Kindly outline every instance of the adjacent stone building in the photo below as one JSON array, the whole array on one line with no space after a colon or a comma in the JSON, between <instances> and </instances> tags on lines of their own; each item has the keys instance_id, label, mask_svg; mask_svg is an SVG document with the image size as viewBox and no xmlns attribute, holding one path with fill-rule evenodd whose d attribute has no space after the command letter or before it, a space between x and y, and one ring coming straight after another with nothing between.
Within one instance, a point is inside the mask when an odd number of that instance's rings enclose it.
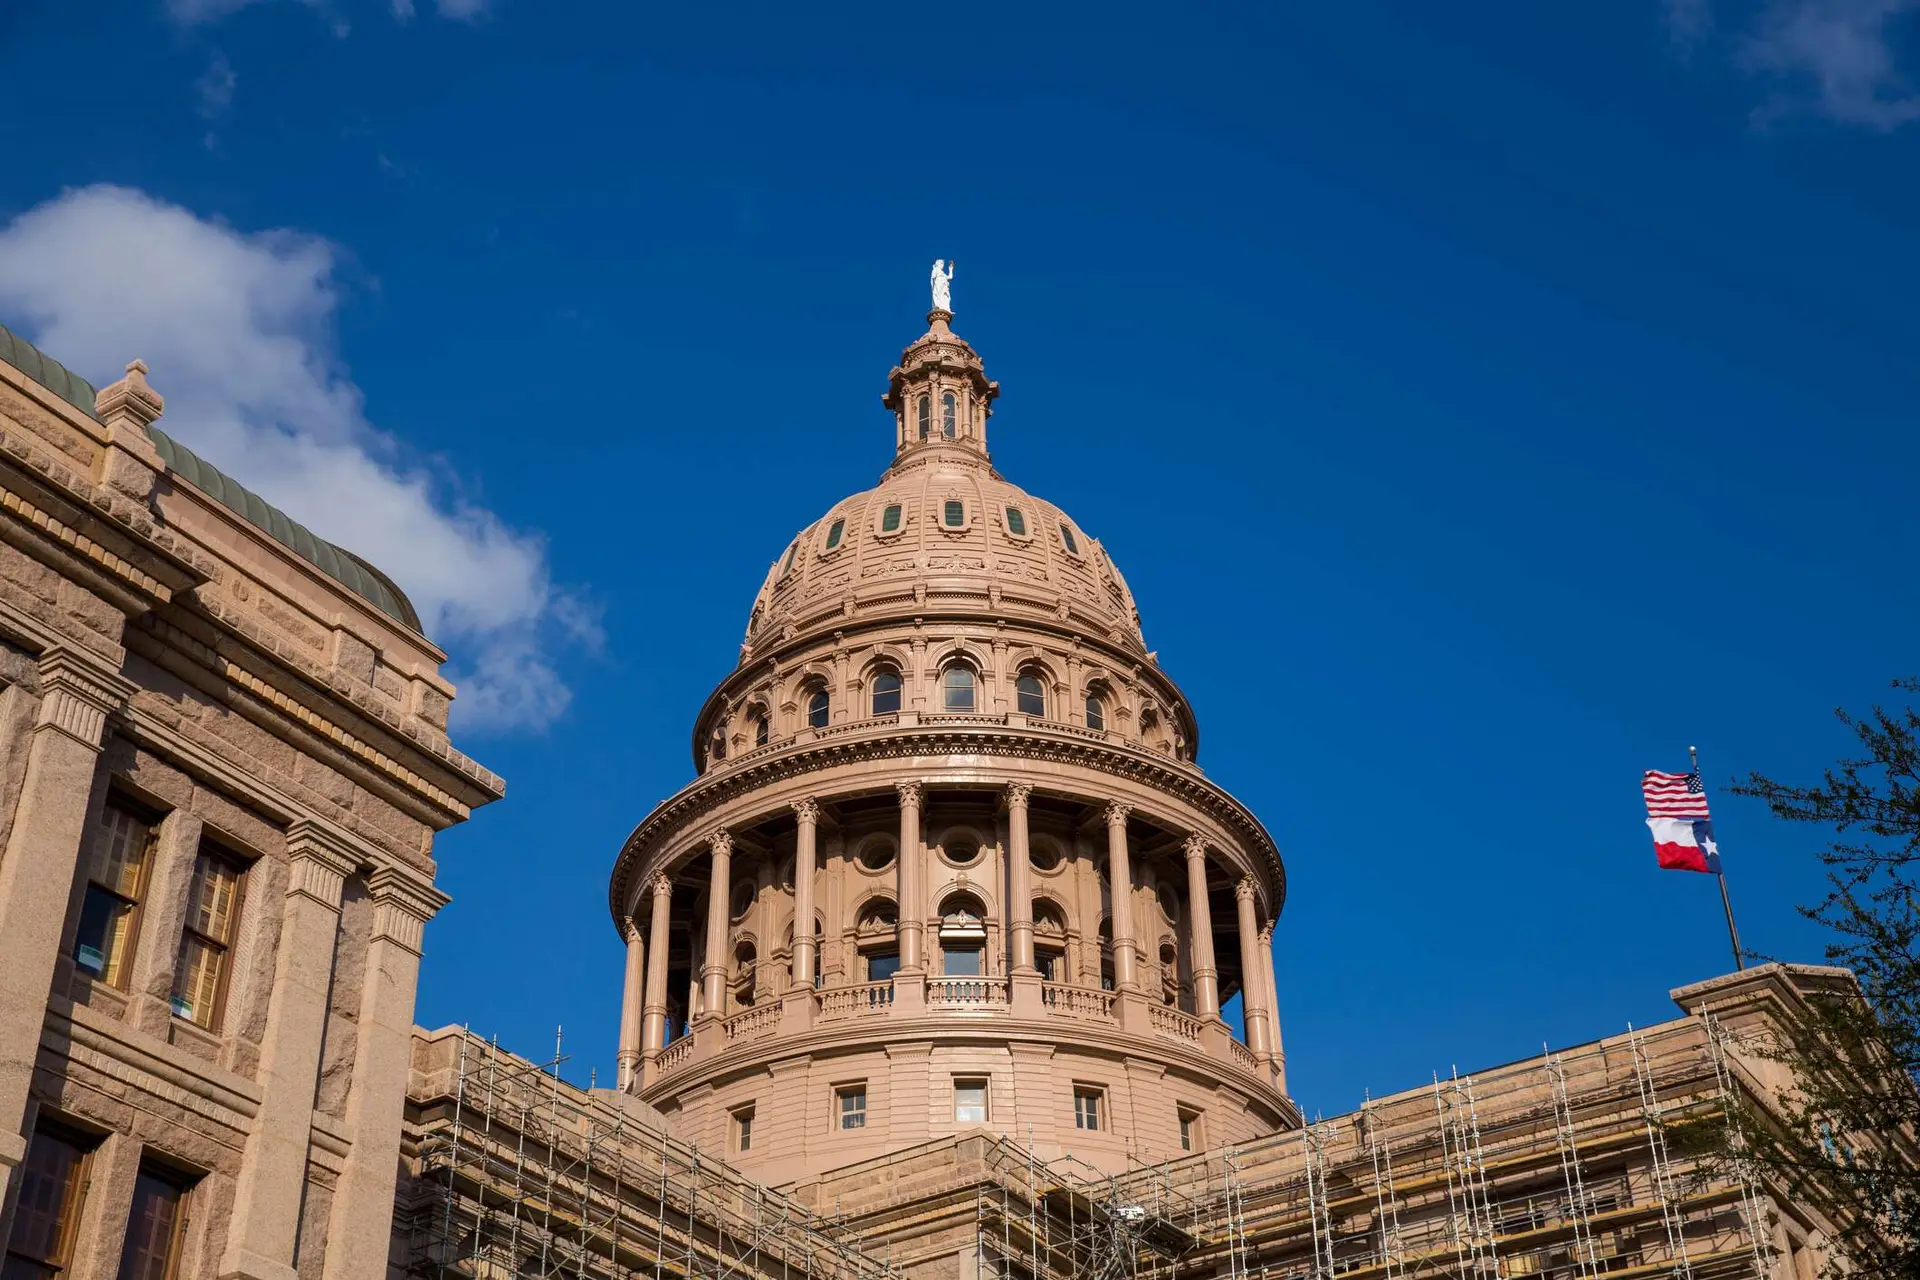
<instances>
[{"instance_id":1,"label":"adjacent stone building","mask_svg":"<svg viewBox=\"0 0 1920 1280\"><path fill-rule=\"evenodd\" d=\"M319 539L168 436L143 364L101 392L0 328L0 1045L0 1224L5 1276L373 1277L384 1271L410 1053L421 926L446 900L433 886L432 835L502 794L501 780L449 745L443 660L403 594L374 567Z\"/></svg>"}]
</instances>

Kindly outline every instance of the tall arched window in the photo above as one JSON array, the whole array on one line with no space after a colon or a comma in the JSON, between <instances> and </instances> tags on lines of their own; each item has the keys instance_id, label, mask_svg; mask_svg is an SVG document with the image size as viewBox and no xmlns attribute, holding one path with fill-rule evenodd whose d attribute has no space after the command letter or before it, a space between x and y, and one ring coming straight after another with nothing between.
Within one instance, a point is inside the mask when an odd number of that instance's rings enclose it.
<instances>
[{"instance_id":1,"label":"tall arched window","mask_svg":"<svg viewBox=\"0 0 1920 1280\"><path fill-rule=\"evenodd\" d=\"M809 696L807 702L807 722L809 727L815 729L825 729L829 724L830 702L826 688L816 688Z\"/></svg>"},{"instance_id":2,"label":"tall arched window","mask_svg":"<svg viewBox=\"0 0 1920 1280\"><path fill-rule=\"evenodd\" d=\"M1015 682L1017 710L1022 714L1038 717L1044 717L1046 710L1044 685L1040 677L1031 671L1020 673Z\"/></svg>"},{"instance_id":3,"label":"tall arched window","mask_svg":"<svg viewBox=\"0 0 1920 1280\"><path fill-rule=\"evenodd\" d=\"M931 420L931 401L928 395L923 394L918 398L917 407L917 414L918 436L922 441L929 439Z\"/></svg>"},{"instance_id":4,"label":"tall arched window","mask_svg":"<svg viewBox=\"0 0 1920 1280\"><path fill-rule=\"evenodd\" d=\"M943 393L942 402L942 434L944 439L953 439L956 435L956 398L953 392Z\"/></svg>"},{"instance_id":5,"label":"tall arched window","mask_svg":"<svg viewBox=\"0 0 1920 1280\"><path fill-rule=\"evenodd\" d=\"M872 715L877 716L897 713L901 710L902 698L902 681L898 673L891 670L880 670L872 679Z\"/></svg>"},{"instance_id":6,"label":"tall arched window","mask_svg":"<svg viewBox=\"0 0 1920 1280\"><path fill-rule=\"evenodd\" d=\"M767 715L763 712L756 711L752 717L754 733L754 745L758 747L767 745L770 737L770 727Z\"/></svg>"},{"instance_id":7,"label":"tall arched window","mask_svg":"<svg viewBox=\"0 0 1920 1280\"><path fill-rule=\"evenodd\" d=\"M947 712L971 712L975 710L976 679L974 672L968 667L957 663L945 669L942 676L942 688L943 710Z\"/></svg>"},{"instance_id":8,"label":"tall arched window","mask_svg":"<svg viewBox=\"0 0 1920 1280\"><path fill-rule=\"evenodd\" d=\"M1105 707L1103 698L1096 692L1090 692L1085 699L1085 720L1087 728L1099 731L1105 730Z\"/></svg>"}]
</instances>

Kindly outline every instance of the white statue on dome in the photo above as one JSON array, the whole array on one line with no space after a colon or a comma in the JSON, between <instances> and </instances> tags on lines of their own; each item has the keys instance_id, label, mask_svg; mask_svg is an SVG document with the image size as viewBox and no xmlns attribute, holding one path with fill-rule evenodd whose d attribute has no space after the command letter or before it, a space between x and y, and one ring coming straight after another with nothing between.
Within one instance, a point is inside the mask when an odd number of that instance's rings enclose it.
<instances>
[{"instance_id":1,"label":"white statue on dome","mask_svg":"<svg viewBox=\"0 0 1920 1280\"><path fill-rule=\"evenodd\" d=\"M942 260L936 260L933 265L931 275L932 303L934 310L952 313L950 287L953 276L953 263Z\"/></svg>"}]
</instances>

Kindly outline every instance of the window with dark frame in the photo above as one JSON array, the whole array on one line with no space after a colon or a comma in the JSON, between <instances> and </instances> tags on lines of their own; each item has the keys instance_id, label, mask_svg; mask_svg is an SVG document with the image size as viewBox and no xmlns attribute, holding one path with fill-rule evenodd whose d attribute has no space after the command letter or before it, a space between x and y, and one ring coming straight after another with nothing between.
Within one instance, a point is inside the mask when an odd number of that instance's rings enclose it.
<instances>
[{"instance_id":1,"label":"window with dark frame","mask_svg":"<svg viewBox=\"0 0 1920 1280\"><path fill-rule=\"evenodd\" d=\"M889 981L895 976L900 966L900 957L896 950L865 952L866 980L873 983Z\"/></svg>"},{"instance_id":2,"label":"window with dark frame","mask_svg":"<svg viewBox=\"0 0 1920 1280\"><path fill-rule=\"evenodd\" d=\"M1180 1144L1183 1151L1191 1152L1201 1149L1203 1139L1201 1131L1201 1114L1196 1110L1188 1108L1179 1108L1178 1113Z\"/></svg>"},{"instance_id":3,"label":"window with dark frame","mask_svg":"<svg viewBox=\"0 0 1920 1280\"><path fill-rule=\"evenodd\" d=\"M146 890L158 822L116 797L108 801L96 837L73 955L76 965L87 974L112 986L125 988L138 932L141 900Z\"/></svg>"},{"instance_id":4,"label":"window with dark frame","mask_svg":"<svg viewBox=\"0 0 1920 1280\"><path fill-rule=\"evenodd\" d=\"M943 393L942 402L942 437L950 440L956 438L956 396L951 392Z\"/></svg>"},{"instance_id":5,"label":"window with dark frame","mask_svg":"<svg viewBox=\"0 0 1920 1280\"><path fill-rule=\"evenodd\" d=\"M1105 710L1103 698L1096 694L1089 694L1085 701L1085 713L1086 727L1093 730L1104 731Z\"/></svg>"},{"instance_id":6,"label":"window with dark frame","mask_svg":"<svg viewBox=\"0 0 1920 1280\"><path fill-rule=\"evenodd\" d=\"M1079 551L1073 531L1066 525L1062 523L1059 527L1064 546L1069 553L1077 556Z\"/></svg>"},{"instance_id":7,"label":"window with dark frame","mask_svg":"<svg viewBox=\"0 0 1920 1280\"><path fill-rule=\"evenodd\" d=\"M830 527L825 545L826 551L831 551L837 548L843 536L845 525L845 519L836 519Z\"/></svg>"},{"instance_id":8,"label":"window with dark frame","mask_svg":"<svg viewBox=\"0 0 1920 1280\"><path fill-rule=\"evenodd\" d=\"M764 713L755 713L753 717L754 733L754 745L758 747L767 745L770 738L770 726L768 718Z\"/></svg>"},{"instance_id":9,"label":"window with dark frame","mask_svg":"<svg viewBox=\"0 0 1920 1280\"><path fill-rule=\"evenodd\" d=\"M1012 535L1025 537L1026 531L1023 512L1017 507L1008 506L1006 510L1007 529Z\"/></svg>"},{"instance_id":10,"label":"window with dark frame","mask_svg":"<svg viewBox=\"0 0 1920 1280\"><path fill-rule=\"evenodd\" d=\"M811 729L823 729L828 727L830 715L830 700L827 692L823 687L815 690L809 695L807 707L807 723Z\"/></svg>"},{"instance_id":11,"label":"window with dark frame","mask_svg":"<svg viewBox=\"0 0 1920 1280\"><path fill-rule=\"evenodd\" d=\"M920 440L926 440L930 438L931 405L930 396L923 394L918 399L917 408L918 430L918 436Z\"/></svg>"},{"instance_id":12,"label":"window with dark frame","mask_svg":"<svg viewBox=\"0 0 1920 1280\"><path fill-rule=\"evenodd\" d=\"M68 1270L85 1187L88 1161L93 1144L79 1134L52 1123L36 1126L17 1176L19 1196L0 1271L5 1280L31 1280L64 1276Z\"/></svg>"},{"instance_id":13,"label":"window with dark frame","mask_svg":"<svg viewBox=\"0 0 1920 1280\"><path fill-rule=\"evenodd\" d=\"M142 1162L136 1179L128 1226L118 1271L118 1280L175 1280L182 1238L187 1218L189 1180L179 1173Z\"/></svg>"},{"instance_id":14,"label":"window with dark frame","mask_svg":"<svg viewBox=\"0 0 1920 1280\"><path fill-rule=\"evenodd\" d=\"M1045 717L1046 705L1044 684L1040 677L1030 671L1021 673L1015 681L1017 712L1037 717Z\"/></svg>"},{"instance_id":15,"label":"window with dark frame","mask_svg":"<svg viewBox=\"0 0 1920 1280\"><path fill-rule=\"evenodd\" d=\"M983 1125L988 1123L989 1114L988 1099L988 1081L983 1078L957 1078L954 1083L955 1093L954 1119L957 1124Z\"/></svg>"},{"instance_id":16,"label":"window with dark frame","mask_svg":"<svg viewBox=\"0 0 1920 1280\"><path fill-rule=\"evenodd\" d=\"M1076 1087L1074 1091L1075 1125L1076 1129L1091 1131L1100 1131L1101 1091L1095 1088Z\"/></svg>"},{"instance_id":17,"label":"window with dark frame","mask_svg":"<svg viewBox=\"0 0 1920 1280\"><path fill-rule=\"evenodd\" d=\"M898 673L888 668L875 673L872 683L871 714L875 716L895 714L901 710L902 700L902 680Z\"/></svg>"},{"instance_id":18,"label":"window with dark frame","mask_svg":"<svg viewBox=\"0 0 1920 1280\"><path fill-rule=\"evenodd\" d=\"M842 1086L835 1091L838 1128L842 1130L864 1129L866 1125L867 1113L867 1095L865 1082Z\"/></svg>"},{"instance_id":19,"label":"window with dark frame","mask_svg":"<svg viewBox=\"0 0 1920 1280\"><path fill-rule=\"evenodd\" d=\"M217 1030L222 1011L237 921L242 902L245 866L236 858L217 847L203 844L197 855L189 893L187 914L179 947L171 999L173 1013L205 1029Z\"/></svg>"},{"instance_id":20,"label":"window with dark frame","mask_svg":"<svg viewBox=\"0 0 1920 1280\"><path fill-rule=\"evenodd\" d=\"M883 511L881 523L881 533L893 533L899 529L901 524L902 508L899 504L889 504Z\"/></svg>"},{"instance_id":21,"label":"window with dark frame","mask_svg":"<svg viewBox=\"0 0 1920 1280\"><path fill-rule=\"evenodd\" d=\"M949 499L944 502L943 511L943 523L950 528L959 528L965 525L965 505L963 500L955 499Z\"/></svg>"},{"instance_id":22,"label":"window with dark frame","mask_svg":"<svg viewBox=\"0 0 1920 1280\"><path fill-rule=\"evenodd\" d=\"M943 710L947 712L972 712L975 708L976 678L971 668L957 663L946 668L942 676L942 686Z\"/></svg>"},{"instance_id":23,"label":"window with dark frame","mask_svg":"<svg viewBox=\"0 0 1920 1280\"><path fill-rule=\"evenodd\" d=\"M749 1152L752 1148L755 1106L749 1105L732 1110L735 1150L739 1152Z\"/></svg>"}]
</instances>

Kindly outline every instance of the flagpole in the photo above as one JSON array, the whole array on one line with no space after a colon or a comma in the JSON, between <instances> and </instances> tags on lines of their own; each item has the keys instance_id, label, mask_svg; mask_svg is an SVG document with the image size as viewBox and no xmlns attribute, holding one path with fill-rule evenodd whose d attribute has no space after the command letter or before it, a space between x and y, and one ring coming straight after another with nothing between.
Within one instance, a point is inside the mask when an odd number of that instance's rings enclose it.
<instances>
[{"instance_id":1,"label":"flagpole","mask_svg":"<svg viewBox=\"0 0 1920 1280\"><path fill-rule=\"evenodd\" d=\"M1744 959L1723 869L1716 873L1722 898L1733 953L1737 971L1745 971ZM1697 748L1690 744L1689 752L1694 774L1699 775ZM1704 779L1702 779L1703 794L1704 796ZM1725 867L1723 858L1720 866Z\"/></svg>"}]
</instances>

